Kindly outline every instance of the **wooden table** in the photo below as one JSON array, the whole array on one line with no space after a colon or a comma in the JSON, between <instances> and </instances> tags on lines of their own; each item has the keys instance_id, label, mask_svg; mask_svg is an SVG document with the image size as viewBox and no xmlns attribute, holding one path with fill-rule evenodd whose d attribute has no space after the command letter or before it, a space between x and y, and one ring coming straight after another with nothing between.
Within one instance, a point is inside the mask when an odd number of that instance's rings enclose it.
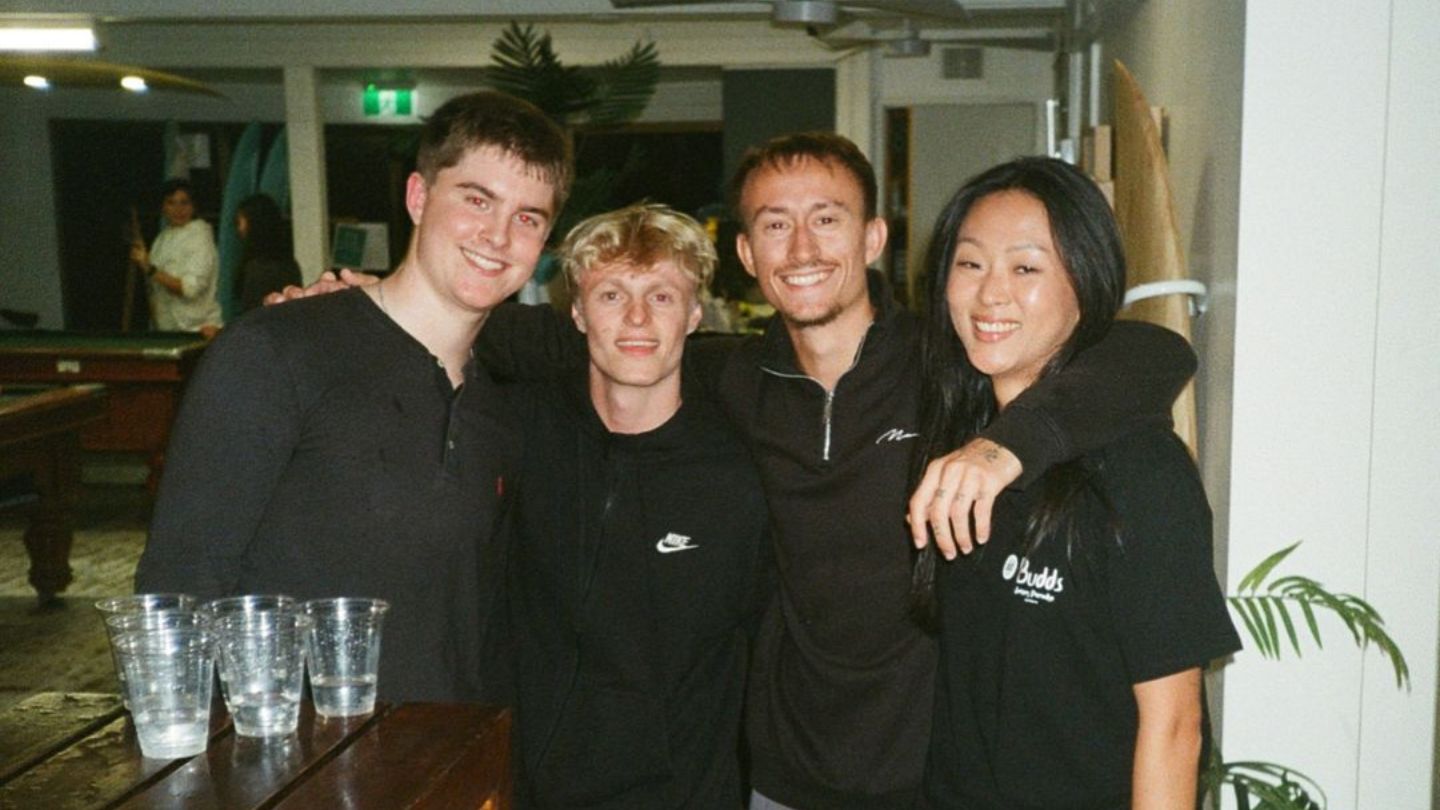
<instances>
[{"instance_id":1,"label":"wooden table","mask_svg":"<svg viewBox=\"0 0 1440 810\"><path fill-rule=\"evenodd\" d=\"M115 695L44 693L0 713L0 809L157 808L376 808L508 810L511 806L509 759L510 711L501 708L463 704L407 704L379 706L373 715L347 720L316 718L308 701L303 706L297 734L266 740L236 736L222 707L212 713L212 731L206 753L184 760L143 759L128 716Z\"/></svg>"},{"instance_id":2,"label":"wooden table","mask_svg":"<svg viewBox=\"0 0 1440 810\"><path fill-rule=\"evenodd\" d=\"M0 331L0 383L47 383L52 384L105 383L110 395L106 418L88 427L81 436L85 450L134 452L147 454L152 492L163 464L163 453L184 385L208 342L194 333L86 334L39 330Z\"/></svg>"},{"instance_id":3,"label":"wooden table","mask_svg":"<svg viewBox=\"0 0 1440 810\"><path fill-rule=\"evenodd\" d=\"M23 497L6 508L24 509L30 514L24 540L31 562L29 581L36 590L42 605L52 602L73 578L68 561L73 538L69 514L79 483L79 451L81 430L105 417L106 390L98 385L60 387L0 386L0 481L18 481L33 490L34 500Z\"/></svg>"}]
</instances>

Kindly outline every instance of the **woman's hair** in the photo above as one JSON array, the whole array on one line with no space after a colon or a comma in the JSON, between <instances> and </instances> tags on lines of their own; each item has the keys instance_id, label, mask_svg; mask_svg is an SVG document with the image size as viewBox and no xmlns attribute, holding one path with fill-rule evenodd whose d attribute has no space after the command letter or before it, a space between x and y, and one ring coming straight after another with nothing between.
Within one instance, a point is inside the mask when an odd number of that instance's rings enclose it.
<instances>
[{"instance_id":1,"label":"woman's hair","mask_svg":"<svg viewBox=\"0 0 1440 810\"><path fill-rule=\"evenodd\" d=\"M242 199L236 210L236 214L245 218L248 224L248 230L244 242L242 264L251 259L286 259L292 257L293 249L286 224L283 220L279 207L271 197L261 192Z\"/></svg>"},{"instance_id":2,"label":"woman's hair","mask_svg":"<svg viewBox=\"0 0 1440 810\"><path fill-rule=\"evenodd\" d=\"M160 199L162 202L170 197L177 192L184 191L194 202L195 194L193 186L188 179L180 178L169 178L162 183L160 187Z\"/></svg>"},{"instance_id":3,"label":"woman's hair","mask_svg":"<svg viewBox=\"0 0 1440 810\"><path fill-rule=\"evenodd\" d=\"M960 228L974 204L993 194L1010 191L1025 193L1044 205L1054 243L1078 301L1079 319L1074 331L1041 371L1041 377L1065 365L1075 353L1099 341L1106 334L1123 302L1126 275L1123 244L1109 204L1093 181L1067 163L1053 158L1027 157L998 165L968 180L947 203L935 225L927 258L921 358L922 370L920 429L923 439L912 461L911 486L918 484L928 462L962 445L989 424L998 411L991 379L971 364L950 316L946 294ZM1026 528L1025 549L1032 549L1041 539L1063 530L1073 497L1087 486L1088 477L1077 461L1053 467L1042 480L1042 497ZM933 542L917 557L913 586L917 616L929 623L934 619L933 583L935 554Z\"/></svg>"}]
</instances>

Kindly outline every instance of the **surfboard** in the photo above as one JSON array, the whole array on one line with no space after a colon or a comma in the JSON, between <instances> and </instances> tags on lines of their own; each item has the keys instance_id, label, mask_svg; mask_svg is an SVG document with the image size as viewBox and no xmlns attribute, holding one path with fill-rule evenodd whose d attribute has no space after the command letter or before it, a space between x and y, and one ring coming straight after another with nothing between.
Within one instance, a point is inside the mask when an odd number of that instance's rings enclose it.
<instances>
[{"instance_id":1,"label":"surfboard","mask_svg":"<svg viewBox=\"0 0 1440 810\"><path fill-rule=\"evenodd\" d=\"M262 134L260 125L252 121L243 131L233 151L222 196L220 220L217 224L217 243L220 263L217 296L224 318L228 323L236 314L236 302L232 283L240 261L243 245L234 225L235 214L241 201L255 192L259 168Z\"/></svg>"},{"instance_id":2,"label":"surfboard","mask_svg":"<svg viewBox=\"0 0 1440 810\"><path fill-rule=\"evenodd\" d=\"M1129 289L1155 282L1189 279L1173 202L1167 160L1156 120L1139 84L1124 64L1116 60L1113 73L1114 163L1114 205L1126 248ZM1189 295L1172 293L1136 300L1122 311L1119 317L1159 324L1192 341ZM1198 458L1198 441L1194 381L1188 383L1173 408L1175 431Z\"/></svg>"},{"instance_id":3,"label":"surfboard","mask_svg":"<svg viewBox=\"0 0 1440 810\"><path fill-rule=\"evenodd\" d=\"M288 216L290 207L290 195L288 165L288 142L286 129L282 127L270 146L260 172L257 190L268 195L273 199L284 216Z\"/></svg>"}]
</instances>

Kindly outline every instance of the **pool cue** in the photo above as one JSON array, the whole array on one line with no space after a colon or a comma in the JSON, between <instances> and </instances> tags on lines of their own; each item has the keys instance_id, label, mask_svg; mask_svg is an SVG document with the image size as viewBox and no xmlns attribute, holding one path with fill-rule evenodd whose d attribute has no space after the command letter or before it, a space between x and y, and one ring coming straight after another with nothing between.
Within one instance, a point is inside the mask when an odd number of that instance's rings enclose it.
<instances>
[{"instance_id":1,"label":"pool cue","mask_svg":"<svg viewBox=\"0 0 1440 810\"><path fill-rule=\"evenodd\" d=\"M122 312L121 333L129 333L132 324L134 312L134 297L137 274L141 272L141 268L127 258L127 265ZM133 203L130 207L129 242L132 246L137 243L143 244L143 239L138 220L138 212ZM148 301L148 288L146 294Z\"/></svg>"}]
</instances>

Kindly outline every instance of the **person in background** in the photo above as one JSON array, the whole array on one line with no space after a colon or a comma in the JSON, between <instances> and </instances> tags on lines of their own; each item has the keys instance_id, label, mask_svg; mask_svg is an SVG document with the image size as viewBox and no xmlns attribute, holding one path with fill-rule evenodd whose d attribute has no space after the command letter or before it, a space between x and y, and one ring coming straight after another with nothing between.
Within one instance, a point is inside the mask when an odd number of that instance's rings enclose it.
<instances>
[{"instance_id":1,"label":"person in background","mask_svg":"<svg viewBox=\"0 0 1440 810\"><path fill-rule=\"evenodd\" d=\"M686 340L702 318L699 296L715 265L715 250L699 223L664 206L640 204L590 218L573 228L558 253L576 294L571 314L587 345L586 360L548 380L523 385L524 461L513 491L510 598L516 679L517 800L521 808L614 808L661 810L739 808L745 795L739 761L739 737L750 634L770 592L768 514L758 474L743 442L716 403L684 389L681 362Z\"/></svg>"},{"instance_id":2,"label":"person in background","mask_svg":"<svg viewBox=\"0 0 1440 810\"><path fill-rule=\"evenodd\" d=\"M193 189L187 180L171 178L161 186L162 215L166 225L148 250L142 242L131 244L130 259L148 278L153 328L162 331L184 331L213 333L224 324L217 298L219 262L212 228L205 220L196 217Z\"/></svg>"},{"instance_id":3,"label":"person in background","mask_svg":"<svg viewBox=\"0 0 1440 810\"><path fill-rule=\"evenodd\" d=\"M265 296L301 281L300 268L294 259L292 242L278 206L269 195L258 193L246 198L239 204L235 217L235 228L243 243L242 258L233 284L239 312L244 313L261 306Z\"/></svg>"},{"instance_id":4,"label":"person in background","mask_svg":"<svg viewBox=\"0 0 1440 810\"><path fill-rule=\"evenodd\" d=\"M925 606L939 602L940 664L923 806L934 808L1194 808L1202 745L1202 666L1240 648L1214 573L1209 509L1194 462L1169 427L1158 424L1108 441L1048 470L1026 491L1006 491L995 501L989 544L954 562L936 563L934 545L927 545L917 566L917 588ZM1052 158L1023 158L972 177L953 197L934 228L922 353L919 482L909 510L912 526L940 526L956 519L950 508L958 495L937 464L921 477L926 462L943 456L1019 404L1024 391L1062 370L1110 331L1126 289L1123 245L1108 205L1096 185L1070 165Z\"/></svg>"},{"instance_id":5,"label":"person in background","mask_svg":"<svg viewBox=\"0 0 1440 810\"><path fill-rule=\"evenodd\" d=\"M208 350L186 392L170 443L148 541L136 574L137 591L184 591L203 597L280 592L302 599L339 596L378 597L389 601L377 689L383 701L502 701L508 662L486 653L501 612L505 548L495 533L520 448L511 409L483 369L471 360L471 346L489 313L528 280L568 191L574 165L566 135L534 105L500 93L459 95L442 105L422 126L416 171L406 180L405 205L414 225L406 255L392 274L374 286L256 311L225 330Z\"/></svg>"}]
</instances>

